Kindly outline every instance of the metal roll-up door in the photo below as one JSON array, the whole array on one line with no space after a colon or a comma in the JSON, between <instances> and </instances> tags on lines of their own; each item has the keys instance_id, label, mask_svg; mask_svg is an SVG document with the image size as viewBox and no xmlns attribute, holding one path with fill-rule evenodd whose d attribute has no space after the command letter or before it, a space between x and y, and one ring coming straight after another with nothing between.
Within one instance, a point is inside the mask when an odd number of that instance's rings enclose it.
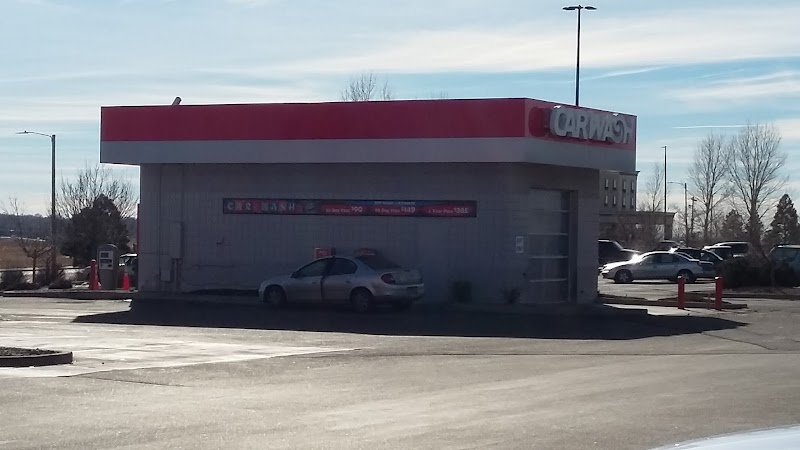
<instances>
[{"instance_id":1,"label":"metal roll-up door","mask_svg":"<svg viewBox=\"0 0 800 450\"><path fill-rule=\"evenodd\" d=\"M531 223L527 241L527 251L528 263L525 272L527 282L525 300L533 303L563 302L568 301L570 296L570 258L570 193L565 191L547 190L530 190Z\"/></svg>"}]
</instances>

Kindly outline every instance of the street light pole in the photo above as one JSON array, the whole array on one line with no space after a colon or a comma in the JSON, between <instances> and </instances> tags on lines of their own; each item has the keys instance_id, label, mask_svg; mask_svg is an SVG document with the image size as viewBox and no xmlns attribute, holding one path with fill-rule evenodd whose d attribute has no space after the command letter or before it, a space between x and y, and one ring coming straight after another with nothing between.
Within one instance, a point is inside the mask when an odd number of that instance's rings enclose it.
<instances>
[{"instance_id":1,"label":"street light pole","mask_svg":"<svg viewBox=\"0 0 800 450\"><path fill-rule=\"evenodd\" d=\"M50 269L51 277L55 276L56 270L57 249L56 232L57 223L56 206L56 135L29 131L18 132L17 134L33 134L50 138L51 144L51 217L50 230L51 244Z\"/></svg>"},{"instance_id":2,"label":"street light pole","mask_svg":"<svg viewBox=\"0 0 800 450\"><path fill-rule=\"evenodd\" d=\"M56 135L52 134L50 137L51 143L51 225L51 268L50 275L51 279L56 276L57 256L57 248L56 229L57 223L56 200Z\"/></svg>"},{"instance_id":3,"label":"street light pole","mask_svg":"<svg viewBox=\"0 0 800 450\"><path fill-rule=\"evenodd\" d=\"M664 235L665 233L664 239L666 239L667 221L668 221L667 214L667 171L667 146L663 146L664 152L664 206L663 204L664 216L663 220L664 222Z\"/></svg>"},{"instance_id":4,"label":"street light pole","mask_svg":"<svg viewBox=\"0 0 800 450\"><path fill-rule=\"evenodd\" d=\"M580 72L580 56L581 14L582 10L595 10L598 8L591 6L575 5L573 6L566 6L561 9L568 11L573 11L577 10L577 45L576 66L575 89L575 106L579 106L579 94Z\"/></svg>"},{"instance_id":5,"label":"street light pole","mask_svg":"<svg viewBox=\"0 0 800 450\"><path fill-rule=\"evenodd\" d=\"M690 231L693 238L694 227L695 221L695 203L697 199L694 195L691 199L691 224Z\"/></svg>"},{"instance_id":6,"label":"street light pole","mask_svg":"<svg viewBox=\"0 0 800 450\"><path fill-rule=\"evenodd\" d=\"M688 206L688 186L686 182L683 183L684 189L684 208L685 242L688 247L690 238L689 233L689 229Z\"/></svg>"}]
</instances>

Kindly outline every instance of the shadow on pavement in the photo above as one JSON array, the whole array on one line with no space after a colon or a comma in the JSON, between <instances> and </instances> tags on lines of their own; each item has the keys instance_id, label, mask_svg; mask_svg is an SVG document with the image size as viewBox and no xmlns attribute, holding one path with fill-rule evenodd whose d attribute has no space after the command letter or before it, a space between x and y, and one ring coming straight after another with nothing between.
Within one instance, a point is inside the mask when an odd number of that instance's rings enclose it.
<instances>
[{"instance_id":1,"label":"shadow on pavement","mask_svg":"<svg viewBox=\"0 0 800 450\"><path fill-rule=\"evenodd\" d=\"M127 311L87 315L76 318L75 322L82 323L252 329L350 333L381 335L416 336L508 337L522 338L624 340L658 336L669 336L735 328L746 324L717 317L687 316L628 316L549 315L472 312L422 308L403 313L379 312L362 315L347 311L316 308L273 310L261 306L209 305L192 304L163 306L149 305L138 305Z\"/></svg>"}]
</instances>

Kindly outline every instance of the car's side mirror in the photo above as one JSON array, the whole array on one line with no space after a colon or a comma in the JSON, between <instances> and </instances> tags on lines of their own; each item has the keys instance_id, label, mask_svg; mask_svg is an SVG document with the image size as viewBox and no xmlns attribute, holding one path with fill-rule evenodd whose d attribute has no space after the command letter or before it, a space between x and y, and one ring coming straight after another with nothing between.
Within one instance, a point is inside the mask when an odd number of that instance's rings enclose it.
<instances>
[{"instance_id":1,"label":"car's side mirror","mask_svg":"<svg viewBox=\"0 0 800 450\"><path fill-rule=\"evenodd\" d=\"M299 278L299 274L298 271L294 271L290 276L291 278L296 279L294 278Z\"/></svg>"}]
</instances>

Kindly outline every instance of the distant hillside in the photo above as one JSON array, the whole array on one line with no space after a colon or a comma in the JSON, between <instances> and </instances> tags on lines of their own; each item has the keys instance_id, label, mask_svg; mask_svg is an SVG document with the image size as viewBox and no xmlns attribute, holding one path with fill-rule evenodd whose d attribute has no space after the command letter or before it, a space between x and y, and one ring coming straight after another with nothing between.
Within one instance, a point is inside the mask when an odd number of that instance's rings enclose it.
<instances>
[{"instance_id":1,"label":"distant hillside","mask_svg":"<svg viewBox=\"0 0 800 450\"><path fill-rule=\"evenodd\" d=\"M35 238L45 238L49 236L50 230L50 222L49 218L38 215L25 215L20 218L22 225L24 237ZM19 235L19 230L17 230L17 217L6 214L0 214L0 236L6 236Z\"/></svg>"},{"instance_id":2,"label":"distant hillside","mask_svg":"<svg viewBox=\"0 0 800 450\"><path fill-rule=\"evenodd\" d=\"M50 234L50 221L49 217L38 215L24 215L21 218L24 237L33 238L47 238ZM16 229L17 218L11 215L0 213L0 236L18 236L20 231ZM136 237L136 218L128 218L123 220L128 230L131 242L134 242ZM64 227L61 223L60 227Z\"/></svg>"}]
</instances>

